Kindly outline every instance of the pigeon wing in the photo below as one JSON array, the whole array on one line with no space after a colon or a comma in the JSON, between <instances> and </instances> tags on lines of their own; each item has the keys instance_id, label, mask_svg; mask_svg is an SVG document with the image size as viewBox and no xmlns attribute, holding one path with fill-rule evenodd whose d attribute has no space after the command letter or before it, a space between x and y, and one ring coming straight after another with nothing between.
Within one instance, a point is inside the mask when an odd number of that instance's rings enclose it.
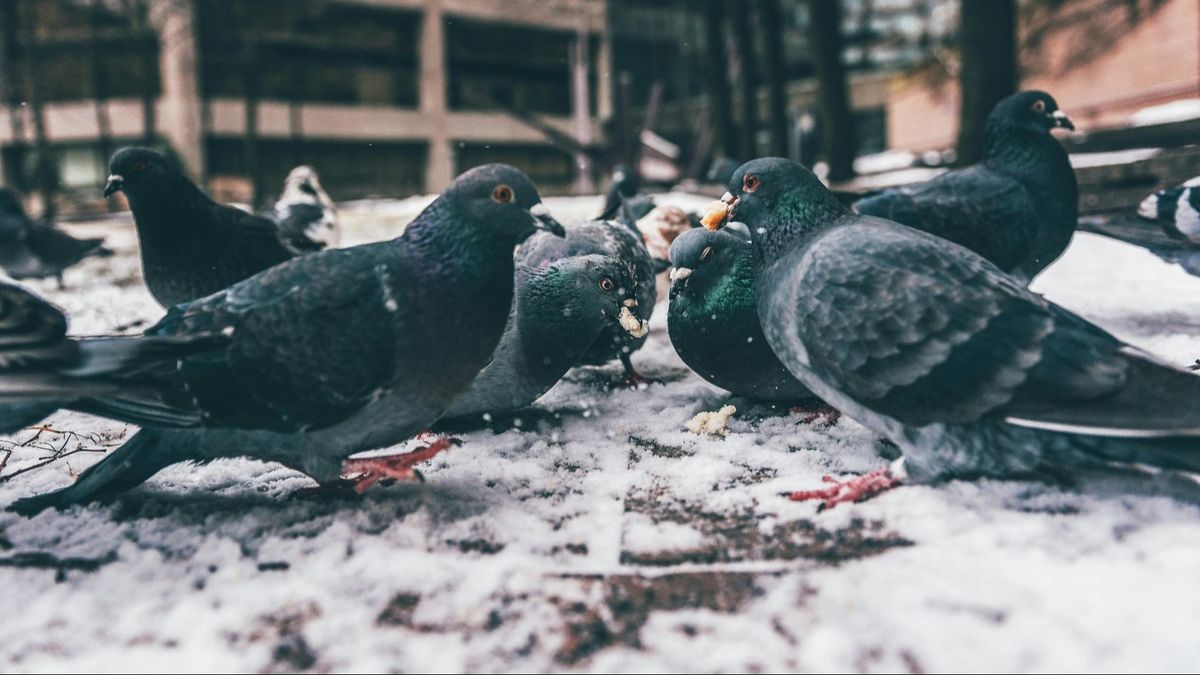
<instances>
[{"instance_id":1,"label":"pigeon wing","mask_svg":"<svg viewBox=\"0 0 1200 675\"><path fill-rule=\"evenodd\" d=\"M856 226L833 228L780 267L786 271L767 297L767 330L774 333L773 339L827 382L868 408L915 427L937 422L970 423L988 415L1003 415L1035 400L1039 406L1077 406L1117 392L1125 384L1128 365L1119 342L1091 324L1059 310L986 261L959 246L884 221L856 217Z\"/></svg>"},{"instance_id":2,"label":"pigeon wing","mask_svg":"<svg viewBox=\"0 0 1200 675\"><path fill-rule=\"evenodd\" d=\"M924 184L889 190L856 202L853 208L859 213L893 220L955 242L984 256L1003 270L1013 270L1032 249L1036 241L1038 216L1034 209L1032 197L1018 180L980 165L947 173Z\"/></svg>"},{"instance_id":3,"label":"pigeon wing","mask_svg":"<svg viewBox=\"0 0 1200 675\"><path fill-rule=\"evenodd\" d=\"M379 255L378 245L317 253L269 270L223 292L171 310L148 335L177 337L195 334L225 334L230 341L224 349L194 355L159 369L155 374L161 396L153 400L123 400L112 404L125 410L126 420L139 403L197 414L205 425L291 432L327 426L348 417L395 382L395 332L378 328L389 323L402 333L411 318L412 297L392 294L392 289L412 288L404 279L408 266L370 259Z\"/></svg>"}]
</instances>

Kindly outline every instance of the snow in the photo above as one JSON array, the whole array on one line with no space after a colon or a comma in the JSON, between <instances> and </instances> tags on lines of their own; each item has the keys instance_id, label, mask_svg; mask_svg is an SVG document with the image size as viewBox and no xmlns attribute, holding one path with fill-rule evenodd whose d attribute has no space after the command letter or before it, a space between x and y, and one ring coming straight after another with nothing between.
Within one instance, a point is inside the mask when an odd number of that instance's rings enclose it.
<instances>
[{"instance_id":1,"label":"snow","mask_svg":"<svg viewBox=\"0 0 1200 675\"><path fill-rule=\"evenodd\" d=\"M1163 153L1162 148L1135 148L1123 150L1103 152L1081 153L1071 153L1069 157L1072 167L1078 169L1129 164L1150 159Z\"/></svg>"},{"instance_id":2,"label":"snow","mask_svg":"<svg viewBox=\"0 0 1200 675\"><path fill-rule=\"evenodd\" d=\"M1137 111L1130 116L1130 125L1135 126L1144 126L1184 121L1200 118L1200 99L1190 98L1175 101L1165 104L1144 108Z\"/></svg>"},{"instance_id":3,"label":"snow","mask_svg":"<svg viewBox=\"0 0 1200 675\"><path fill-rule=\"evenodd\" d=\"M653 315L649 343L633 357L642 374L667 381L642 389L604 388L620 378L619 366L576 370L541 402L552 415L460 434L463 443L422 467L428 482L376 488L360 499L301 498L292 494L311 482L279 466L244 459L170 468L114 504L24 518L0 512L0 594L5 610L1 671L487 671L961 671L1193 670L1200 656L1194 630L1200 621L1200 514L1197 507L1150 494L1085 487L1073 490L1027 482L984 481L901 487L867 502L816 513L815 505L788 502L779 493L821 486L821 475L866 472L888 464L887 448L855 422L774 412L739 402L727 436L694 436L683 426L695 413L721 409L729 397L686 371L666 340L664 304ZM1200 280L1131 246L1080 233L1065 257L1036 280L1035 289L1173 363L1191 363L1200 350ZM119 255L68 271L66 292L47 282L37 287L71 314L73 333L136 332L161 314L140 282L133 230L119 220L75 229L106 234ZM49 423L81 435L77 440L44 431L37 447L14 447L0 478L0 505L63 485L101 456L91 451L68 455L33 470L54 448L113 447L133 429L80 414L57 414ZM393 236L425 200L342 206L347 243ZM599 211L601 198L546 200L563 221ZM686 209L702 208L708 198L672 195Z\"/></svg>"}]
</instances>

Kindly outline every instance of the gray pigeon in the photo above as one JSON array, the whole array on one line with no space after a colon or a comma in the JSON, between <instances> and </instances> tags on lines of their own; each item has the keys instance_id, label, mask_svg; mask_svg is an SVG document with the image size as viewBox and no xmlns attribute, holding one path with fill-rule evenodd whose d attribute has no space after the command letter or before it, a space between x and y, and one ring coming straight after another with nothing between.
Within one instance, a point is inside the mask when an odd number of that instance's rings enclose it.
<instances>
[{"instance_id":1,"label":"gray pigeon","mask_svg":"<svg viewBox=\"0 0 1200 675\"><path fill-rule=\"evenodd\" d=\"M591 221L567 227L565 239L538 233L528 239L517 252L517 264L536 269L545 267L560 259L573 256L597 254L613 257L630 266L637 284L635 309L642 318L651 316L656 301L655 266L643 242L635 230L623 224L611 221ZM641 326L625 329L615 326L606 327L580 360L581 365L602 365L614 359L621 359L628 381L633 384L645 381L633 368L630 355L645 343L648 328L644 320Z\"/></svg>"},{"instance_id":2,"label":"gray pigeon","mask_svg":"<svg viewBox=\"0 0 1200 675\"><path fill-rule=\"evenodd\" d=\"M709 382L734 394L764 401L803 401L815 398L781 363L767 342L759 324L755 294L753 251L750 241L729 232L696 228L682 234L670 246L672 269L668 319L668 334L677 353L687 366Z\"/></svg>"},{"instance_id":3,"label":"gray pigeon","mask_svg":"<svg viewBox=\"0 0 1200 675\"><path fill-rule=\"evenodd\" d=\"M490 362L480 373L470 387L444 414L447 419L510 411L528 406L552 388L592 347L607 331L640 331L644 324L637 307L638 283L630 264L615 257L593 254L562 258L538 269L521 265L516 268L514 302L504 334Z\"/></svg>"},{"instance_id":4,"label":"gray pigeon","mask_svg":"<svg viewBox=\"0 0 1200 675\"><path fill-rule=\"evenodd\" d=\"M1119 213L1112 215L1081 218L1078 225L1082 229L1145 248L1165 261L1179 265L1190 274L1200 277L1200 176L1180 185L1161 190L1145 198L1138 207L1136 214Z\"/></svg>"},{"instance_id":5,"label":"gray pigeon","mask_svg":"<svg viewBox=\"0 0 1200 675\"><path fill-rule=\"evenodd\" d=\"M802 165L786 159L758 159L743 165L735 174L720 207L705 217L709 225L733 217L749 225L756 254L757 301L762 327L773 350L798 379L831 405L898 445L905 455L898 466L820 490L798 493L793 498L820 498L828 505L865 497L907 476L919 481L958 477L1046 474L1083 468L1142 465L1189 471L1200 469L1200 378L1162 363L1119 340L1098 327L1027 290L1024 284L964 247L888 220L851 213Z\"/></svg>"},{"instance_id":6,"label":"gray pigeon","mask_svg":"<svg viewBox=\"0 0 1200 675\"><path fill-rule=\"evenodd\" d=\"M623 208L632 210L634 222L641 218L654 207L654 202L650 197L638 195L640 188L637 174L628 165L618 164L613 169L610 186L606 195L602 213L598 216L598 220L613 220L617 218Z\"/></svg>"},{"instance_id":7,"label":"gray pigeon","mask_svg":"<svg viewBox=\"0 0 1200 675\"><path fill-rule=\"evenodd\" d=\"M29 424L36 405L70 408L143 426L140 432L62 491L19 501L12 508L23 513L108 498L138 484L169 464L244 455L297 468L324 485L338 480L344 466L364 483L411 474L412 455L345 461L351 454L396 444L429 427L469 385L490 358L503 332L513 296L513 248L536 228L562 235L562 227L548 215L534 186L523 173L506 165L488 165L466 172L395 240L304 255L201 300L175 307L143 337L65 339L59 313L14 287L4 288L5 306L25 307L17 317L35 317L0 324L0 433ZM421 459L446 446L441 440L416 453Z\"/></svg>"},{"instance_id":8,"label":"gray pigeon","mask_svg":"<svg viewBox=\"0 0 1200 675\"><path fill-rule=\"evenodd\" d=\"M302 165L294 168L285 179L283 192L274 206L274 219L278 226L281 239L294 253L301 254L337 247L340 238L337 210L332 200L322 187L316 172L311 166Z\"/></svg>"},{"instance_id":9,"label":"gray pigeon","mask_svg":"<svg viewBox=\"0 0 1200 675\"><path fill-rule=\"evenodd\" d=\"M17 279L56 277L61 287L63 282L62 273L85 258L94 256L105 257L113 253L103 245L103 238L77 239L51 224L36 223L28 217L17 193L7 188L0 188L0 270Z\"/></svg>"},{"instance_id":10,"label":"gray pigeon","mask_svg":"<svg viewBox=\"0 0 1200 675\"><path fill-rule=\"evenodd\" d=\"M854 203L855 212L893 220L955 242L976 252L1011 274L1027 282L1062 254L1075 231L1078 212L1076 179L1065 149L1049 132L1056 128L1075 129L1052 97L1042 91L1024 91L1000 101L986 123L984 156L981 164L944 174L924 184L887 190Z\"/></svg>"},{"instance_id":11,"label":"gray pigeon","mask_svg":"<svg viewBox=\"0 0 1200 675\"><path fill-rule=\"evenodd\" d=\"M139 236L144 278L151 294L160 305L168 307L210 295L293 257L294 253L285 246L273 221L212 200L185 176L178 167L161 154L148 148L132 147L116 151L110 162L110 174L104 192L106 197L120 190L127 196Z\"/></svg>"}]
</instances>

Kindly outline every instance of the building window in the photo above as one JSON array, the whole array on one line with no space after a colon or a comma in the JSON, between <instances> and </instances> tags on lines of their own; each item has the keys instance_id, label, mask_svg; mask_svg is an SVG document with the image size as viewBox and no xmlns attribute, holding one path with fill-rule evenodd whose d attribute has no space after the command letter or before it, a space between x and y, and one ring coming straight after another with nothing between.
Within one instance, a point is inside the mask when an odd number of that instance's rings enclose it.
<instances>
[{"instance_id":1,"label":"building window","mask_svg":"<svg viewBox=\"0 0 1200 675\"><path fill-rule=\"evenodd\" d=\"M361 6L318 0L264 0L253 2L230 0L208 0L198 3L202 87L206 97L253 98L300 102L415 107L418 102L418 42L421 16L418 12Z\"/></svg>"},{"instance_id":2,"label":"building window","mask_svg":"<svg viewBox=\"0 0 1200 675\"><path fill-rule=\"evenodd\" d=\"M27 0L23 2L9 2L0 9L0 29L4 33L0 43L7 45L4 77L11 73L14 93L24 98L31 95L26 79L28 59L33 58L32 70L42 101L53 102L125 98L157 97L161 93L158 38L149 21L147 3L70 2L66 0ZM33 45L25 27L31 18L33 22Z\"/></svg>"},{"instance_id":3,"label":"building window","mask_svg":"<svg viewBox=\"0 0 1200 675\"><path fill-rule=\"evenodd\" d=\"M575 33L531 28L451 17L445 20L447 56L449 107L456 110L483 110L495 108L497 104L531 112L555 115L568 115L571 109L571 96L569 56Z\"/></svg>"}]
</instances>

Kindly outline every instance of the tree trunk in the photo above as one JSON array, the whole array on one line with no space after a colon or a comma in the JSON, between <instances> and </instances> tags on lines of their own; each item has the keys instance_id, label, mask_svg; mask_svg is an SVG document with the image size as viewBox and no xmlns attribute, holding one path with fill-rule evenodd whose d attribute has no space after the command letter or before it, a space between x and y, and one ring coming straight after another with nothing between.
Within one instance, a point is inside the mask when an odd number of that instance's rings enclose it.
<instances>
[{"instance_id":1,"label":"tree trunk","mask_svg":"<svg viewBox=\"0 0 1200 675\"><path fill-rule=\"evenodd\" d=\"M35 10L31 3L24 3L23 32L24 56L23 62L27 97L34 126L36 154L36 182L43 201L42 221L52 224L56 215L55 197L58 189L56 173L46 132L42 94L39 84L38 72L40 56L35 20Z\"/></svg>"},{"instance_id":2,"label":"tree trunk","mask_svg":"<svg viewBox=\"0 0 1200 675\"><path fill-rule=\"evenodd\" d=\"M730 87L728 79L728 63L723 23L724 17L723 0L704 0L705 46L705 77L708 94L708 102L716 138L716 143L724 157L733 158L738 157L737 142L733 132L733 119L730 101Z\"/></svg>"},{"instance_id":3,"label":"tree trunk","mask_svg":"<svg viewBox=\"0 0 1200 675\"><path fill-rule=\"evenodd\" d=\"M7 184L24 190L28 185L25 173L25 151L23 113L20 103L21 97L17 83L21 80L16 57L18 37L18 19L15 2L0 2L0 104L8 108L13 138L6 156L0 158L4 165L1 171Z\"/></svg>"},{"instance_id":4,"label":"tree trunk","mask_svg":"<svg viewBox=\"0 0 1200 675\"><path fill-rule=\"evenodd\" d=\"M748 159L758 156L756 138L758 125L757 102L757 88L758 76L754 37L749 15L751 6L741 0L730 0L727 11L732 20L739 67L738 88L741 107L741 124L739 138L739 149L741 156Z\"/></svg>"},{"instance_id":5,"label":"tree trunk","mask_svg":"<svg viewBox=\"0 0 1200 675\"><path fill-rule=\"evenodd\" d=\"M829 180L834 181L844 180L854 176L853 161L857 152L857 140L849 100L847 76L845 67L840 5L838 0L809 0L810 21L809 38L813 46L820 103L818 124L821 130L822 152L829 164Z\"/></svg>"},{"instance_id":6,"label":"tree trunk","mask_svg":"<svg viewBox=\"0 0 1200 675\"><path fill-rule=\"evenodd\" d=\"M258 201L262 191L259 162L258 141L257 107L259 100L258 45L252 42L245 46L244 59L245 115L244 156L247 174L250 181L250 206L256 209L259 205Z\"/></svg>"},{"instance_id":7,"label":"tree trunk","mask_svg":"<svg viewBox=\"0 0 1200 675\"><path fill-rule=\"evenodd\" d=\"M92 83L95 113L98 131L99 152L101 165L101 175L105 175L108 161L113 151L110 117L108 107L108 91L107 82L101 59L102 49L100 41L100 27L103 14L102 0L92 0L89 19L91 49ZM109 209L115 208L115 204L110 200L104 200Z\"/></svg>"},{"instance_id":8,"label":"tree trunk","mask_svg":"<svg viewBox=\"0 0 1200 675\"><path fill-rule=\"evenodd\" d=\"M781 157L790 157L788 138L787 104L785 87L786 83L786 64L783 43L784 20L780 5L780 0L760 0L759 9L759 17L766 50L766 73L768 89L769 125L771 137L771 153Z\"/></svg>"},{"instance_id":9,"label":"tree trunk","mask_svg":"<svg viewBox=\"0 0 1200 675\"><path fill-rule=\"evenodd\" d=\"M142 101L143 135L142 143L146 146L153 146L156 141L156 110L157 94L155 86L154 74L158 72L157 56L155 50L144 50L142 66ZM150 10L147 0L135 0L130 10L134 17L136 26L140 29L153 31L153 27L150 17Z\"/></svg>"},{"instance_id":10,"label":"tree trunk","mask_svg":"<svg viewBox=\"0 0 1200 675\"><path fill-rule=\"evenodd\" d=\"M998 102L1016 91L1018 84L1018 71L1016 50L1017 0L990 0L986 2L961 2L959 39L961 59L960 80L961 98L960 123L957 144L957 162L961 165L975 164L982 156L986 118Z\"/></svg>"}]
</instances>

